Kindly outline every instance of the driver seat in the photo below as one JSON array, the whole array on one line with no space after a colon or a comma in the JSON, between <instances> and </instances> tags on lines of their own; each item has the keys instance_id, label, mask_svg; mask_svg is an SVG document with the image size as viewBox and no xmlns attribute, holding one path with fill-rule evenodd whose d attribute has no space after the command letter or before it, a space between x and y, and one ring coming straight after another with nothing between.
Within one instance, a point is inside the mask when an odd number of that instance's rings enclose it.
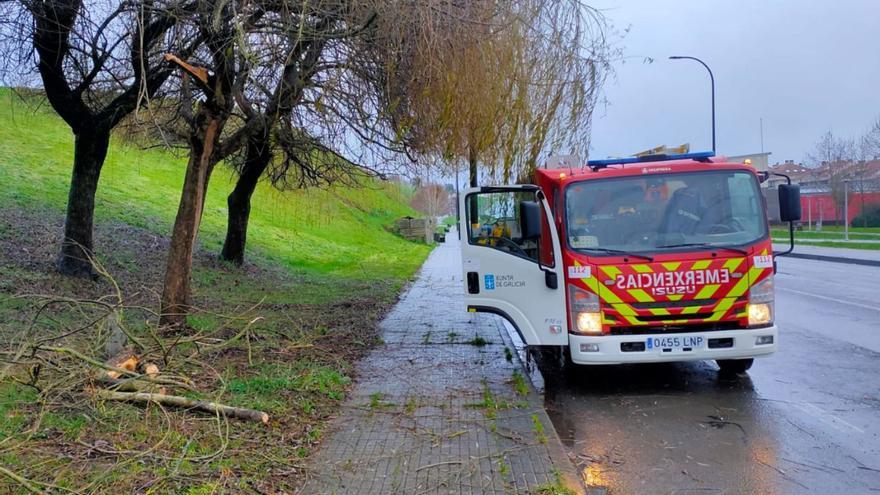
<instances>
[{"instance_id":1,"label":"driver seat","mask_svg":"<svg viewBox=\"0 0 880 495\"><path fill-rule=\"evenodd\" d=\"M696 189L689 187L685 187L674 192L666 208L659 230L660 235L680 234L685 235L694 234L698 226L702 222L706 206L701 193Z\"/></svg>"}]
</instances>

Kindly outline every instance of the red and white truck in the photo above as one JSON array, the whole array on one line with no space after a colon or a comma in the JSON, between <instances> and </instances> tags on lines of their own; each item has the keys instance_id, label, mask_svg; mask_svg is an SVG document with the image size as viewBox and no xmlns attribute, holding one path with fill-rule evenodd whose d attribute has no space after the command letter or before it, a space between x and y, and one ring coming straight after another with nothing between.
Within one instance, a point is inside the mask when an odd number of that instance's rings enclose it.
<instances>
[{"instance_id":1,"label":"red and white truck","mask_svg":"<svg viewBox=\"0 0 880 495\"><path fill-rule=\"evenodd\" d=\"M766 202L759 186L769 177L746 164L730 163L705 151L701 153L590 161L581 169L537 169L533 184L471 188L460 198L463 272L468 311L496 313L509 321L528 346L560 346L575 364L606 364L706 360L716 360L722 371L745 372L756 357L771 354L778 348L778 329L774 322L774 276L776 264L771 242ZM800 219L799 188L789 183L779 186L780 218L790 223Z\"/></svg>"}]
</instances>

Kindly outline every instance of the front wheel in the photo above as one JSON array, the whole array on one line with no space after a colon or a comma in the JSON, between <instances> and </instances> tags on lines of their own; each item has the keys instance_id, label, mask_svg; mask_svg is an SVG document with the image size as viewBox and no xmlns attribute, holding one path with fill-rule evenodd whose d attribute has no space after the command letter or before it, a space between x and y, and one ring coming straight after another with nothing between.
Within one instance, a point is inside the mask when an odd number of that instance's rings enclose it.
<instances>
[{"instance_id":1,"label":"front wheel","mask_svg":"<svg viewBox=\"0 0 880 495\"><path fill-rule=\"evenodd\" d=\"M741 374L750 369L753 364L754 360L753 358L746 359L724 360L715 360L720 369L720 372L724 374Z\"/></svg>"}]
</instances>

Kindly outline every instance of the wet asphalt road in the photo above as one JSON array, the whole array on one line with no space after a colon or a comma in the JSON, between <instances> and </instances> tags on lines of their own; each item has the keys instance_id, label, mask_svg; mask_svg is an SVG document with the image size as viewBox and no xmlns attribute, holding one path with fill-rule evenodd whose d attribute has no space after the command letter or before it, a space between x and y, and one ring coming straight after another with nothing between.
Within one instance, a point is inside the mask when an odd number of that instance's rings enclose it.
<instances>
[{"instance_id":1,"label":"wet asphalt road","mask_svg":"<svg viewBox=\"0 0 880 495\"><path fill-rule=\"evenodd\" d=\"M777 281L777 322L780 327L780 351L757 361L746 377L722 378L712 362L630 366L580 367L572 373L542 364L547 407L556 429L593 493L627 494L800 493L880 493L880 268L796 259L781 259Z\"/></svg>"}]
</instances>

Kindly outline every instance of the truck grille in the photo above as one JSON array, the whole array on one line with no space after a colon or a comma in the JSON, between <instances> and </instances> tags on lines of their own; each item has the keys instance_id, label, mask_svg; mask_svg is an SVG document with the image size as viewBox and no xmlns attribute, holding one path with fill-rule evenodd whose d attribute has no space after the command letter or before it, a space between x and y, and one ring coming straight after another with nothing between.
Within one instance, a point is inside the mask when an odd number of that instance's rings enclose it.
<instances>
[{"instance_id":1,"label":"truck grille","mask_svg":"<svg viewBox=\"0 0 880 495\"><path fill-rule=\"evenodd\" d=\"M610 330L611 335L635 335L658 334L686 333L729 330L740 329L739 324L735 321L729 321L727 322L714 322L674 325L657 325L635 326L612 326Z\"/></svg>"},{"instance_id":2,"label":"truck grille","mask_svg":"<svg viewBox=\"0 0 880 495\"><path fill-rule=\"evenodd\" d=\"M698 306L702 307L707 306L715 306L720 299L700 299L698 300L659 301L651 302L636 302L630 303L633 308L640 309L666 309L671 308L694 307Z\"/></svg>"}]
</instances>

